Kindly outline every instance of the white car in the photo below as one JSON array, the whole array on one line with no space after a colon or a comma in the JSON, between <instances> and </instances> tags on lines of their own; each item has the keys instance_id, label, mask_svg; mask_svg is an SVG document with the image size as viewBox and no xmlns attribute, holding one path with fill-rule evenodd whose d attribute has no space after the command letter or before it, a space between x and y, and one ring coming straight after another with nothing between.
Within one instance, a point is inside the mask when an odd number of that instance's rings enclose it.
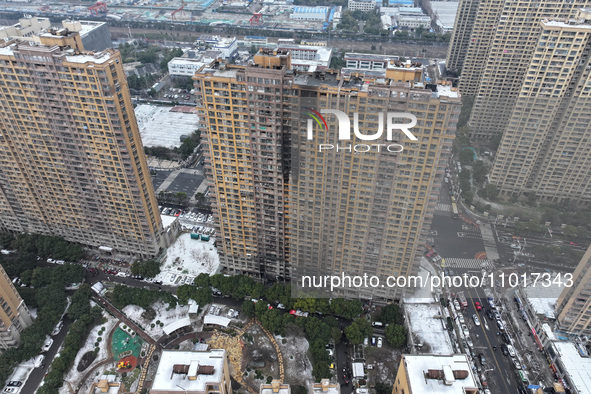
<instances>
[{"instance_id":1,"label":"white car","mask_svg":"<svg viewBox=\"0 0 591 394\"><path fill-rule=\"evenodd\" d=\"M475 313L473 316L474 323L476 326L480 326L481 324L479 319L477 315Z\"/></svg>"},{"instance_id":2,"label":"white car","mask_svg":"<svg viewBox=\"0 0 591 394\"><path fill-rule=\"evenodd\" d=\"M61 330L63 326L63 322L61 321L59 321L55 327L51 334L53 336L58 334Z\"/></svg>"},{"instance_id":3,"label":"white car","mask_svg":"<svg viewBox=\"0 0 591 394\"><path fill-rule=\"evenodd\" d=\"M45 359L45 356L43 355L38 355L34 360L34 367L37 368L41 367L44 365L43 363Z\"/></svg>"},{"instance_id":4,"label":"white car","mask_svg":"<svg viewBox=\"0 0 591 394\"><path fill-rule=\"evenodd\" d=\"M48 336L43 346L42 347L42 352L44 352L48 351L51 347L54 341L53 340L53 339Z\"/></svg>"},{"instance_id":5,"label":"white car","mask_svg":"<svg viewBox=\"0 0 591 394\"><path fill-rule=\"evenodd\" d=\"M511 345L507 345L507 350L510 356L512 357L516 357L516 353L514 347Z\"/></svg>"},{"instance_id":6,"label":"white car","mask_svg":"<svg viewBox=\"0 0 591 394\"><path fill-rule=\"evenodd\" d=\"M469 337L470 333L468 327L464 324L462 324L461 329L462 327L462 331L464 335L464 336Z\"/></svg>"},{"instance_id":7,"label":"white car","mask_svg":"<svg viewBox=\"0 0 591 394\"><path fill-rule=\"evenodd\" d=\"M380 348L382 347L383 343L383 339L382 337L378 337L377 340L377 347Z\"/></svg>"},{"instance_id":8,"label":"white car","mask_svg":"<svg viewBox=\"0 0 591 394\"><path fill-rule=\"evenodd\" d=\"M462 314L458 314L458 319L461 324L464 324L465 322L464 316Z\"/></svg>"}]
</instances>

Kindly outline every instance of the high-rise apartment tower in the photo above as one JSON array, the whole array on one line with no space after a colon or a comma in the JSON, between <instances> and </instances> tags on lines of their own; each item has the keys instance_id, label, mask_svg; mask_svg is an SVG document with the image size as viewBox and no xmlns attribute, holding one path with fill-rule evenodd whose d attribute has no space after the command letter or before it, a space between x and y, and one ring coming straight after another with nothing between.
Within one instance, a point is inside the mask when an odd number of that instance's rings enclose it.
<instances>
[{"instance_id":1,"label":"high-rise apartment tower","mask_svg":"<svg viewBox=\"0 0 591 394\"><path fill-rule=\"evenodd\" d=\"M408 62L390 61L384 71L336 73L296 73L291 69L289 51L259 52L252 66L233 66L215 63L199 71L194 78L196 90L201 99L198 104L207 124L204 140L207 172L215 193L214 211L219 225L221 260L229 272L238 272L297 280L300 274L327 274L374 275L385 280L388 275L402 276L416 272L434 209L444 168L448 157L460 107L459 93L448 86L424 85L421 66ZM383 125L384 138L373 141L364 140L351 132L351 140L339 140L336 117L325 113L323 122L310 123L316 112L329 109L343 111L364 136L376 135ZM418 124L410 129L417 140L412 140L399 129L391 131L391 141L385 139L388 122L409 123L402 113L416 115ZM401 294L403 288L368 288L345 294L387 299ZM404 149L391 148L390 144L398 144Z\"/></svg>"},{"instance_id":2,"label":"high-rise apartment tower","mask_svg":"<svg viewBox=\"0 0 591 394\"><path fill-rule=\"evenodd\" d=\"M574 271L573 275L572 286L565 287L557 302L556 310L558 315L557 321L561 330L577 335L591 335L591 248L589 248Z\"/></svg>"},{"instance_id":3,"label":"high-rise apartment tower","mask_svg":"<svg viewBox=\"0 0 591 394\"><path fill-rule=\"evenodd\" d=\"M503 195L507 196L534 193L537 197L549 202L559 203L565 200L587 203L591 202L591 182L589 177L591 141L588 137L591 131L591 12L582 10L572 19L540 21L540 32L518 96L515 101L490 175L490 181L497 185Z\"/></svg>"},{"instance_id":4,"label":"high-rise apartment tower","mask_svg":"<svg viewBox=\"0 0 591 394\"><path fill-rule=\"evenodd\" d=\"M0 230L58 235L68 240L95 247L104 246L145 257L157 255L159 249L162 226L120 55L117 51L108 50L98 53L83 52L80 34L64 30L40 34L41 44L16 41L3 42L0 51Z\"/></svg>"},{"instance_id":5,"label":"high-rise apartment tower","mask_svg":"<svg viewBox=\"0 0 591 394\"><path fill-rule=\"evenodd\" d=\"M448 53L448 66L452 69L461 69L460 84L460 92L465 96L474 96L474 103L469 124L472 137L487 140L504 133L525 75L532 60L532 56L540 35L541 29L540 21L546 18L555 18L574 19L579 9L591 6L591 0L581 0L566 1L558 0L526 0L522 1L500 0L480 0L475 4L470 0L461 0L459 8L460 12L466 10L467 20L456 20L456 30L470 35L464 62L458 61L454 54L462 54L468 37L455 35ZM474 14L473 6L478 8L474 20L469 17Z\"/></svg>"},{"instance_id":6,"label":"high-rise apartment tower","mask_svg":"<svg viewBox=\"0 0 591 394\"><path fill-rule=\"evenodd\" d=\"M4 350L18 345L20 340L20 335L23 330L32 324L32 318L28 309L8 276L2 266L0 266L0 304L3 308L0 308L0 350Z\"/></svg>"}]
</instances>

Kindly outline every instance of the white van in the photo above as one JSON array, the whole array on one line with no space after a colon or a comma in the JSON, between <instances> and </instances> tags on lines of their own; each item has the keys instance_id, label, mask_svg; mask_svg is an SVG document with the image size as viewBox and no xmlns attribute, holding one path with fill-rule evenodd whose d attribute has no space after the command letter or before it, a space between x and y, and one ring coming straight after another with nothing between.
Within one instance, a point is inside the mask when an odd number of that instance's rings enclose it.
<instances>
[{"instance_id":1,"label":"white van","mask_svg":"<svg viewBox=\"0 0 591 394\"><path fill-rule=\"evenodd\" d=\"M381 322L372 322L372 326L375 327L382 327L383 325L383 323Z\"/></svg>"}]
</instances>

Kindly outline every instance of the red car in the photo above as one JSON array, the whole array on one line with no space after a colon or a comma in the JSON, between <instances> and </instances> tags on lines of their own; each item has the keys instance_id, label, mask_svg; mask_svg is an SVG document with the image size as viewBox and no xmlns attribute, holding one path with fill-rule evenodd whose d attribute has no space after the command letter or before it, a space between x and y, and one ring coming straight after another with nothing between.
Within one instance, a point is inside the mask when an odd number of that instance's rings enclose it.
<instances>
[{"instance_id":1,"label":"red car","mask_svg":"<svg viewBox=\"0 0 591 394\"><path fill-rule=\"evenodd\" d=\"M474 304L477 311L480 311L482 308L481 304L479 303L481 302L475 302Z\"/></svg>"}]
</instances>

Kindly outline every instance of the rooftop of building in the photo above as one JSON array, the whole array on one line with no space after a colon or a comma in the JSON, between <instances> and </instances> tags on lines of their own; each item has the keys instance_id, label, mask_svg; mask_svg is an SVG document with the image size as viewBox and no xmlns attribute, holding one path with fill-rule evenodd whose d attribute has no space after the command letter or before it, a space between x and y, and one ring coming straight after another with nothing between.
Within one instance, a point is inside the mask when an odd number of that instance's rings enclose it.
<instances>
[{"instance_id":1,"label":"rooftop of building","mask_svg":"<svg viewBox=\"0 0 591 394\"><path fill-rule=\"evenodd\" d=\"M332 383L327 379L322 379L320 383L313 383L311 386L311 393L317 393L336 394L340 394L340 385L338 384Z\"/></svg>"},{"instance_id":2,"label":"rooftop of building","mask_svg":"<svg viewBox=\"0 0 591 394\"><path fill-rule=\"evenodd\" d=\"M591 358L585 349L585 347L579 344L568 341L557 341L553 343L560 357L561 362L564 366L565 374L569 375L571 383L574 385L578 393L591 393Z\"/></svg>"},{"instance_id":3,"label":"rooftop of building","mask_svg":"<svg viewBox=\"0 0 591 394\"><path fill-rule=\"evenodd\" d=\"M190 351L164 350L161 355L157 370L152 385L152 390L157 391L167 391L180 392L185 391L204 392L208 383L222 382L223 378L223 371L226 355L225 349L215 349L206 352Z\"/></svg>"},{"instance_id":4,"label":"rooftop of building","mask_svg":"<svg viewBox=\"0 0 591 394\"><path fill-rule=\"evenodd\" d=\"M478 385L474 376L467 356L463 354L455 355L403 355L403 361L406 367L409 385L413 393L466 394L466 389L473 389L475 394L478 389Z\"/></svg>"},{"instance_id":5,"label":"rooftop of building","mask_svg":"<svg viewBox=\"0 0 591 394\"><path fill-rule=\"evenodd\" d=\"M555 307L558 299L564 288L564 284L558 284L558 281L554 280L558 274L551 276L549 287L530 284L530 285L522 289L529 303L537 315L544 316L549 319L555 319L556 317Z\"/></svg>"},{"instance_id":6,"label":"rooftop of building","mask_svg":"<svg viewBox=\"0 0 591 394\"><path fill-rule=\"evenodd\" d=\"M444 29L453 29L458 8L459 2L451 1L430 1L431 7L438 21Z\"/></svg>"},{"instance_id":7,"label":"rooftop of building","mask_svg":"<svg viewBox=\"0 0 591 394\"><path fill-rule=\"evenodd\" d=\"M102 64L106 63L113 57L114 51L109 49L99 52L83 52L73 49L66 48L60 49L56 46L49 46L33 42L16 40L4 43L0 43L0 55L13 56L15 51L23 49L29 49L38 48L44 51L48 54L55 50L55 55L63 55L66 62L85 64L85 63Z\"/></svg>"},{"instance_id":8,"label":"rooftop of building","mask_svg":"<svg viewBox=\"0 0 591 394\"><path fill-rule=\"evenodd\" d=\"M394 56L379 54L355 53L357 52L347 52L344 56L344 60L350 59L367 60L383 61L392 60L398 60L400 56Z\"/></svg>"},{"instance_id":9,"label":"rooftop of building","mask_svg":"<svg viewBox=\"0 0 591 394\"><path fill-rule=\"evenodd\" d=\"M329 8L330 7L318 6L297 6L293 8L293 13L324 13L328 12Z\"/></svg>"},{"instance_id":10,"label":"rooftop of building","mask_svg":"<svg viewBox=\"0 0 591 394\"><path fill-rule=\"evenodd\" d=\"M289 384L281 383L282 382L278 380L274 380L269 384L261 384L259 394L272 394L276 393L281 394L290 394L291 390Z\"/></svg>"},{"instance_id":11,"label":"rooftop of building","mask_svg":"<svg viewBox=\"0 0 591 394\"><path fill-rule=\"evenodd\" d=\"M432 298L412 298L404 300L406 313L411 332L416 345L422 345L419 349L423 352L436 355L445 355L452 354L454 350L447 330L446 330L441 309L441 303L435 302Z\"/></svg>"}]
</instances>

